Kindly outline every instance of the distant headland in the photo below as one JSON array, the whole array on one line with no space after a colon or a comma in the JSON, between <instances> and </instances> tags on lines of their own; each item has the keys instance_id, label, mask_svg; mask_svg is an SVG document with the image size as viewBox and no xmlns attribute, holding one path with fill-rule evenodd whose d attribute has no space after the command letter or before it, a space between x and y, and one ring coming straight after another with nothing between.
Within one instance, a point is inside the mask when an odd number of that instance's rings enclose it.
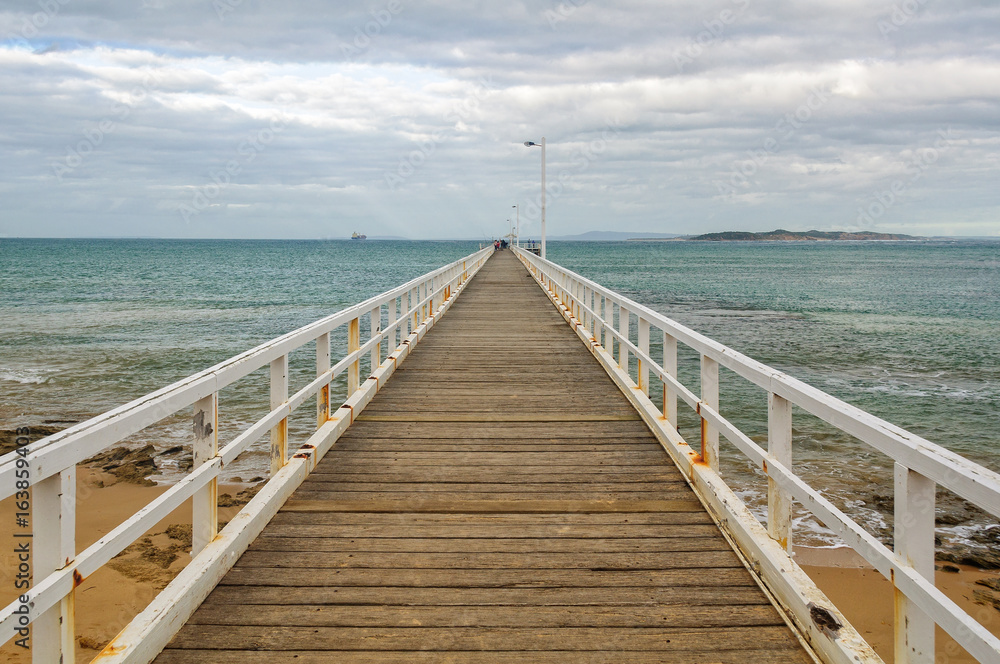
<instances>
[{"instance_id":1,"label":"distant headland","mask_svg":"<svg viewBox=\"0 0 1000 664\"><path fill-rule=\"evenodd\" d=\"M927 238L902 234L881 233L872 231L846 232L839 231L827 232L814 230L802 232L797 232L779 229L768 232L757 233L753 232L733 231L710 233L687 238L696 241L903 241L922 240Z\"/></svg>"}]
</instances>

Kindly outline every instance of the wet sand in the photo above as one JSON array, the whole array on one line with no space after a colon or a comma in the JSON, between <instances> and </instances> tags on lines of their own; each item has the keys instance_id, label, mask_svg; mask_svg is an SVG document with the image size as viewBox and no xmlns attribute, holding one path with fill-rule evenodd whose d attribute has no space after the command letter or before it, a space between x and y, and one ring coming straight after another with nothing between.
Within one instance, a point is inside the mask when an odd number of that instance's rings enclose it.
<instances>
[{"instance_id":1,"label":"wet sand","mask_svg":"<svg viewBox=\"0 0 1000 664\"><path fill-rule=\"evenodd\" d=\"M187 503L148 531L147 535L84 582L77 591L77 659L82 662L89 661L189 562L191 510ZM892 661L893 598L890 584L847 549L813 549L797 548L796 559L886 661ZM143 486L122 482L101 470L81 467L78 474L79 510L77 528L78 550L82 550L165 490L166 486ZM937 571L937 586L996 634L1000 635L1000 609L976 603L976 592L1000 598L1000 594L974 582L980 579L1000 579L1000 574L962 566L947 565L959 571ZM9 546L4 546L0 574L0 601L4 606L16 598L13 575L17 563ZM955 664L974 661L938 629L938 660ZM13 504L9 499L0 503L0 539L12 542ZM30 662L28 654L8 641L0 650L0 660L18 664ZM226 521L239 510L240 506L220 508L220 522ZM235 494L247 485L221 485L220 493Z\"/></svg>"}]
</instances>

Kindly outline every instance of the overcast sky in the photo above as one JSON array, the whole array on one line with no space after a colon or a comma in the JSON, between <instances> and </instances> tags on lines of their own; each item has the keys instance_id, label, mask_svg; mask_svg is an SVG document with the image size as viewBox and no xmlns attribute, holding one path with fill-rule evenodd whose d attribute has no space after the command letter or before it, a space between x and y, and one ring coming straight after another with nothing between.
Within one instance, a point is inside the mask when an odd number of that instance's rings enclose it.
<instances>
[{"instance_id":1,"label":"overcast sky","mask_svg":"<svg viewBox=\"0 0 1000 664\"><path fill-rule=\"evenodd\" d=\"M520 203L522 234L539 232L540 150L522 144L547 138L550 235L602 230L679 233L731 230L871 230L929 235L1000 235L1000 5L994 0L901 0L537 1L379 0L347 3L313 0L27 0L0 2L0 236L60 237L97 236L328 238L358 232L416 238L489 237L501 234Z\"/></svg>"}]
</instances>

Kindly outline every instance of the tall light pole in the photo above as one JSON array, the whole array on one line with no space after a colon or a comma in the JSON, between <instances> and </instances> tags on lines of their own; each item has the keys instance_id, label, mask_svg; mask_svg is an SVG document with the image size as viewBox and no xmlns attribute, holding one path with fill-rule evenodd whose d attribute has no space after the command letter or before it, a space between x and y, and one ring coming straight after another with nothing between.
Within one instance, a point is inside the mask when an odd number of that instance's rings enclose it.
<instances>
[{"instance_id":1,"label":"tall light pole","mask_svg":"<svg viewBox=\"0 0 1000 664\"><path fill-rule=\"evenodd\" d=\"M516 210L516 243L518 248L520 248L519 229L519 205L515 205L511 207Z\"/></svg>"},{"instance_id":2,"label":"tall light pole","mask_svg":"<svg viewBox=\"0 0 1000 664\"><path fill-rule=\"evenodd\" d=\"M541 248L540 255L543 260L546 256L546 221L545 217L546 203L546 188L545 183L546 175L545 170L546 158L545 154L546 138L542 136L540 144L530 141L523 143L527 147L541 147Z\"/></svg>"}]
</instances>

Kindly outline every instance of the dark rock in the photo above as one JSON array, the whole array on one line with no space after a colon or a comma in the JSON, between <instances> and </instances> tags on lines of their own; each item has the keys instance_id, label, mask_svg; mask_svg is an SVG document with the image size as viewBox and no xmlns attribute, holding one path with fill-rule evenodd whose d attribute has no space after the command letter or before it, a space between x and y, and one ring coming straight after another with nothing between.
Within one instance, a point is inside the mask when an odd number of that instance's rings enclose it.
<instances>
[{"instance_id":1,"label":"dark rock","mask_svg":"<svg viewBox=\"0 0 1000 664\"><path fill-rule=\"evenodd\" d=\"M30 444L40 439L57 433L65 428L64 426L38 425L27 425L23 427L28 429L27 437ZM19 436L16 428L8 430L0 430L0 455L6 454L18 448L17 440Z\"/></svg>"},{"instance_id":2,"label":"dark rock","mask_svg":"<svg viewBox=\"0 0 1000 664\"><path fill-rule=\"evenodd\" d=\"M218 507L231 507L245 505L256 495L264 484L264 481L258 484L247 488L237 493L235 497L228 493L221 494L218 498Z\"/></svg>"},{"instance_id":3,"label":"dark rock","mask_svg":"<svg viewBox=\"0 0 1000 664\"><path fill-rule=\"evenodd\" d=\"M980 547L968 547L959 545L950 547L937 553L937 558L943 561L985 569L1000 569L1000 552L994 551Z\"/></svg>"},{"instance_id":4,"label":"dark rock","mask_svg":"<svg viewBox=\"0 0 1000 664\"><path fill-rule=\"evenodd\" d=\"M155 450L152 445L147 445L139 449L132 449L123 446L104 451L84 461L85 464L98 467L114 476L120 481L146 486L155 486L156 483L148 479L148 476L157 473L157 467L154 460Z\"/></svg>"},{"instance_id":5,"label":"dark rock","mask_svg":"<svg viewBox=\"0 0 1000 664\"><path fill-rule=\"evenodd\" d=\"M876 508L885 513L892 514L894 509L894 500L893 496L889 495L873 494L866 503Z\"/></svg>"},{"instance_id":6,"label":"dark rock","mask_svg":"<svg viewBox=\"0 0 1000 664\"><path fill-rule=\"evenodd\" d=\"M172 524L163 532L170 538L178 541L190 547L192 540L192 535L193 529L191 524Z\"/></svg>"},{"instance_id":7,"label":"dark rock","mask_svg":"<svg viewBox=\"0 0 1000 664\"><path fill-rule=\"evenodd\" d=\"M974 531L969 537L973 542L987 546L1000 548L1000 525L991 525Z\"/></svg>"},{"instance_id":8,"label":"dark rock","mask_svg":"<svg viewBox=\"0 0 1000 664\"><path fill-rule=\"evenodd\" d=\"M996 577L988 577L976 581L976 584L984 586L996 591L1000 592L1000 578Z\"/></svg>"},{"instance_id":9,"label":"dark rock","mask_svg":"<svg viewBox=\"0 0 1000 664\"><path fill-rule=\"evenodd\" d=\"M938 526L952 526L967 522L970 518L970 516L962 513L944 513L936 515L935 520L935 524Z\"/></svg>"},{"instance_id":10,"label":"dark rock","mask_svg":"<svg viewBox=\"0 0 1000 664\"><path fill-rule=\"evenodd\" d=\"M81 636L78 641L81 648L98 651L103 650L105 646L110 642L106 641L102 641L88 636Z\"/></svg>"},{"instance_id":11,"label":"dark rock","mask_svg":"<svg viewBox=\"0 0 1000 664\"><path fill-rule=\"evenodd\" d=\"M231 494L227 493L223 493L218 496L217 503L218 507L231 507L240 504L235 500Z\"/></svg>"},{"instance_id":12,"label":"dark rock","mask_svg":"<svg viewBox=\"0 0 1000 664\"><path fill-rule=\"evenodd\" d=\"M990 591L985 591L976 589L973 593L973 601L980 605L993 606L995 609L1000 610L1000 596Z\"/></svg>"}]
</instances>

